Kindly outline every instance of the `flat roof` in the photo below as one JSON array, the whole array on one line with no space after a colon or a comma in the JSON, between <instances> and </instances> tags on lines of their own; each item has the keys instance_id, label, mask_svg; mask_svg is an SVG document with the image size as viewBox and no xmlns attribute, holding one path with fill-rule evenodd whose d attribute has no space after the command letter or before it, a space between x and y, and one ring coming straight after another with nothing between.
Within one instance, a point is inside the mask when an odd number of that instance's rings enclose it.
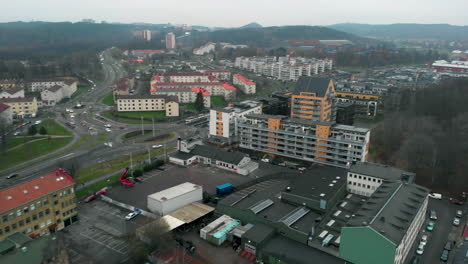
<instances>
[{"instance_id":1,"label":"flat roof","mask_svg":"<svg viewBox=\"0 0 468 264\"><path fill-rule=\"evenodd\" d=\"M206 215L215 210L214 208L204 204L198 202L194 202L175 211L169 214L170 215L184 222L185 223L190 223Z\"/></svg>"},{"instance_id":2,"label":"flat roof","mask_svg":"<svg viewBox=\"0 0 468 264\"><path fill-rule=\"evenodd\" d=\"M164 216L144 225L138 228L137 227L136 233L138 233L141 235L145 235L145 233L150 233L153 235L159 234L164 234L173 230L180 226L181 226L186 223L185 222L170 215L166 215Z\"/></svg>"},{"instance_id":3,"label":"flat roof","mask_svg":"<svg viewBox=\"0 0 468 264\"><path fill-rule=\"evenodd\" d=\"M262 224L255 224L253 227L246 231L243 235L244 238L254 241L256 243L260 243L264 241L268 236L274 232L274 228L272 228L266 225Z\"/></svg>"},{"instance_id":4,"label":"flat roof","mask_svg":"<svg viewBox=\"0 0 468 264\"><path fill-rule=\"evenodd\" d=\"M164 190L150 195L147 197L149 198L160 201L164 201L172 199L177 197L181 195L192 191L198 189L199 189L203 188L199 185L194 184L189 182L185 182L185 183L180 184Z\"/></svg>"},{"instance_id":5,"label":"flat roof","mask_svg":"<svg viewBox=\"0 0 468 264\"><path fill-rule=\"evenodd\" d=\"M382 164L367 162L358 162L352 165L349 170L350 173L354 173L381 178L385 180L392 181L397 181L402 180L402 176L406 175L409 176L414 176L415 173L405 171L401 169Z\"/></svg>"}]
</instances>

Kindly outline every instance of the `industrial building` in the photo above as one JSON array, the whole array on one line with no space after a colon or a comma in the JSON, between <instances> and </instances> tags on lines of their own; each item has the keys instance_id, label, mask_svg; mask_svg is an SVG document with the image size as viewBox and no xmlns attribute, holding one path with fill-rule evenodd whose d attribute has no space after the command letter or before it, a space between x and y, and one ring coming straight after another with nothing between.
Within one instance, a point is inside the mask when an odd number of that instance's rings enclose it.
<instances>
[{"instance_id":1,"label":"industrial building","mask_svg":"<svg viewBox=\"0 0 468 264\"><path fill-rule=\"evenodd\" d=\"M74 189L75 183L71 176L62 169L57 169L47 174L0 190L0 198L2 201L0 204L0 241L16 232L20 232L29 236L34 237L47 234L62 229L77 220L77 207Z\"/></svg>"},{"instance_id":2,"label":"industrial building","mask_svg":"<svg viewBox=\"0 0 468 264\"><path fill-rule=\"evenodd\" d=\"M319 263L341 263L345 261L362 264L379 263L404 263L422 225L427 208L428 189L413 184L415 174L378 164L357 163L349 169L318 166L312 167L304 174L291 173L271 176L266 179L228 196L218 203L217 211L240 221L244 225L253 224L241 237L241 248L256 256L256 259L268 263L310 263L310 258ZM370 182L378 179L382 180L372 192L364 196L349 192L353 185L350 177L354 179L354 175L369 175Z\"/></svg>"},{"instance_id":3,"label":"industrial building","mask_svg":"<svg viewBox=\"0 0 468 264\"><path fill-rule=\"evenodd\" d=\"M189 204L193 202L201 201L203 197L202 196L203 190L202 186L197 185L192 183L186 182L162 191L152 194L147 197L147 206L150 211L156 214L163 216L168 214Z\"/></svg>"},{"instance_id":4,"label":"industrial building","mask_svg":"<svg viewBox=\"0 0 468 264\"><path fill-rule=\"evenodd\" d=\"M247 175L258 168L258 163L252 161L249 157L242 153L238 152L229 152L213 146L203 145L202 141L198 139L185 139L187 140L178 139L178 152L170 155L169 160L172 163L184 166L188 166L196 162L203 164L212 166L242 175Z\"/></svg>"},{"instance_id":5,"label":"industrial building","mask_svg":"<svg viewBox=\"0 0 468 264\"><path fill-rule=\"evenodd\" d=\"M210 109L209 133L210 137L219 139L225 142L231 142L236 140L237 133L236 124L239 118L241 118L249 114L260 114L262 111L262 104L256 101L248 100L236 104L232 104L226 107L218 109Z\"/></svg>"}]
</instances>

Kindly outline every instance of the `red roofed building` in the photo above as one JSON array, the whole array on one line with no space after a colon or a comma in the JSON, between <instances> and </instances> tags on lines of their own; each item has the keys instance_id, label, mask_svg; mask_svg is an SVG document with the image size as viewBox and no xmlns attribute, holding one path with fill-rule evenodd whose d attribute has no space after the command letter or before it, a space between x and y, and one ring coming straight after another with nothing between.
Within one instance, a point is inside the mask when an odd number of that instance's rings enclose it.
<instances>
[{"instance_id":1,"label":"red roofed building","mask_svg":"<svg viewBox=\"0 0 468 264\"><path fill-rule=\"evenodd\" d=\"M224 81L230 80L231 76L231 72L229 70L223 69L208 69L200 71L203 73L208 74L209 74L215 77L220 80L226 80Z\"/></svg>"},{"instance_id":2,"label":"red roofed building","mask_svg":"<svg viewBox=\"0 0 468 264\"><path fill-rule=\"evenodd\" d=\"M77 220L77 207L74 189L75 182L71 176L62 169L57 169L47 174L0 190L0 240L16 232L21 232L29 236L33 237L46 234L52 231L59 230Z\"/></svg>"},{"instance_id":3,"label":"red roofed building","mask_svg":"<svg viewBox=\"0 0 468 264\"><path fill-rule=\"evenodd\" d=\"M245 94L255 94L256 92L256 84L250 80L239 74L234 74L233 77L233 81L234 85L238 86Z\"/></svg>"}]
</instances>

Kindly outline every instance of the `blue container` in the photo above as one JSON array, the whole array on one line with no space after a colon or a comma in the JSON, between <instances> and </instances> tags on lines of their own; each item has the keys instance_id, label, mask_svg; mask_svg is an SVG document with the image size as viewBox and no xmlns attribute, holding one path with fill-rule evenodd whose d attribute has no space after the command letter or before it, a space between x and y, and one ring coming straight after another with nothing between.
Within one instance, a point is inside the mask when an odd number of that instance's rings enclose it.
<instances>
[{"instance_id":1,"label":"blue container","mask_svg":"<svg viewBox=\"0 0 468 264\"><path fill-rule=\"evenodd\" d=\"M229 183L225 183L225 184L220 185L216 187L216 192L218 196L221 196L229 194L233 192L233 185Z\"/></svg>"}]
</instances>

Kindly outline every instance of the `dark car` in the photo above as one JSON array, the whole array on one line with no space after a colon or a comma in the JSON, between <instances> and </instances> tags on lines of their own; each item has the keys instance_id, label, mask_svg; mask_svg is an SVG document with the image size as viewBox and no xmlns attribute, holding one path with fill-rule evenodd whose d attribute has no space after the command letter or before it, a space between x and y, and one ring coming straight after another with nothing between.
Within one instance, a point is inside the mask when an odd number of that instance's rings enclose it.
<instances>
[{"instance_id":1,"label":"dark car","mask_svg":"<svg viewBox=\"0 0 468 264\"><path fill-rule=\"evenodd\" d=\"M450 198L450 203L458 205L463 205L463 202L460 200L456 198Z\"/></svg>"},{"instance_id":2,"label":"dark car","mask_svg":"<svg viewBox=\"0 0 468 264\"><path fill-rule=\"evenodd\" d=\"M20 175L16 173L14 173L9 175L8 174L7 179L11 179L16 177Z\"/></svg>"},{"instance_id":3,"label":"dark car","mask_svg":"<svg viewBox=\"0 0 468 264\"><path fill-rule=\"evenodd\" d=\"M97 197L97 196L93 194L89 196L84 199L84 203L85 201L87 203L92 201L96 199Z\"/></svg>"},{"instance_id":4,"label":"dark car","mask_svg":"<svg viewBox=\"0 0 468 264\"><path fill-rule=\"evenodd\" d=\"M447 241L444 247L444 249L449 251L452 250L454 243L453 241Z\"/></svg>"},{"instance_id":5,"label":"dark car","mask_svg":"<svg viewBox=\"0 0 468 264\"><path fill-rule=\"evenodd\" d=\"M449 251L448 250L444 250L442 253L441 257L440 258L441 261L446 262L448 261L449 253Z\"/></svg>"}]
</instances>

